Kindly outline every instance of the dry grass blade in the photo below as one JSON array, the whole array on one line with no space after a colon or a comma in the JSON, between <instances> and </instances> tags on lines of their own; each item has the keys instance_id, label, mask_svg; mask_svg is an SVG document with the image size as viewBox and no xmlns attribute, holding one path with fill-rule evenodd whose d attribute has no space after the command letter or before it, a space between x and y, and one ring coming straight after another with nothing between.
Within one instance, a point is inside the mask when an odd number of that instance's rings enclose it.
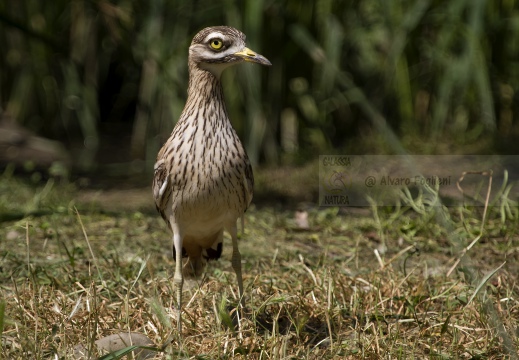
<instances>
[{"instance_id":1,"label":"dry grass blade","mask_svg":"<svg viewBox=\"0 0 519 360\"><path fill-rule=\"evenodd\" d=\"M412 244L414 245L410 245L405 248L401 250L387 261L385 262L384 266L385 267L380 269L382 270L399 258L403 255L410 251L414 249L416 250L416 245Z\"/></svg>"},{"instance_id":2,"label":"dry grass blade","mask_svg":"<svg viewBox=\"0 0 519 360\"><path fill-rule=\"evenodd\" d=\"M2 359L3 349L3 336L5 321L5 313L6 303L4 299L0 300L0 359Z\"/></svg>"},{"instance_id":3,"label":"dry grass blade","mask_svg":"<svg viewBox=\"0 0 519 360\"><path fill-rule=\"evenodd\" d=\"M478 172L471 171L463 172L461 176L458 180L456 184L459 191L464 194L463 188L461 187L461 183L464 179L467 174L476 174L489 177L489 180L487 188L487 192L485 200L484 209L479 234L468 246L463 249L457 259L445 275L449 277L458 265L465 254L479 241L483 234L485 222L487 214L488 207L490 200L490 196L492 185L492 180L493 170L488 171L484 171ZM463 212L461 212L462 218L463 220Z\"/></svg>"},{"instance_id":4,"label":"dry grass blade","mask_svg":"<svg viewBox=\"0 0 519 360\"><path fill-rule=\"evenodd\" d=\"M93 262L96 268L97 274L98 272L99 280L103 283L104 283L100 268L98 262L91 245L86 231L84 226L80 215L79 212L75 206L74 210L81 227L84 237L85 240L88 246L89 251Z\"/></svg>"},{"instance_id":5,"label":"dry grass blade","mask_svg":"<svg viewBox=\"0 0 519 360\"><path fill-rule=\"evenodd\" d=\"M483 277L483 278L479 284L476 288L474 292L467 302L466 306L468 306L476 296L484 285L488 282L488 280L506 264L505 260L500 266L493 270Z\"/></svg>"},{"instance_id":6,"label":"dry grass blade","mask_svg":"<svg viewBox=\"0 0 519 360\"><path fill-rule=\"evenodd\" d=\"M463 172L459 179L457 180L456 185L459 191L460 191L464 197L465 193L461 185L466 175L473 174L484 176L486 176L489 178L488 183L487 190L484 207L484 211L483 213L480 233L483 233L484 226L488 208L492 186L493 170L489 170L487 171L467 171Z\"/></svg>"}]
</instances>

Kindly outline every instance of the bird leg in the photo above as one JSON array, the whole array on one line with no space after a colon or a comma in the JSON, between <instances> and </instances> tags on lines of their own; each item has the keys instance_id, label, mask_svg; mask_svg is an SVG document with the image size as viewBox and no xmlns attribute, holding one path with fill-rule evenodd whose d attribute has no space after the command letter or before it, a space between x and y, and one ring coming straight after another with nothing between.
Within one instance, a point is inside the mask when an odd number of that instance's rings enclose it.
<instances>
[{"instance_id":1,"label":"bird leg","mask_svg":"<svg viewBox=\"0 0 519 360\"><path fill-rule=\"evenodd\" d=\"M236 224L233 225L229 230L232 240L233 249L232 258L232 266L236 274L237 278L239 292L240 304L242 308L245 306L244 297L243 284L241 268L241 255L239 251L238 245L237 230Z\"/></svg>"},{"instance_id":2,"label":"bird leg","mask_svg":"<svg viewBox=\"0 0 519 360\"><path fill-rule=\"evenodd\" d=\"M175 264L175 271L173 280L176 287L177 302L178 310L177 325L179 336L181 335L182 326L181 322L182 308L181 309L182 301L183 273L182 270L182 251L183 239L178 225L172 225L173 235L173 243L175 250L176 255Z\"/></svg>"}]
</instances>

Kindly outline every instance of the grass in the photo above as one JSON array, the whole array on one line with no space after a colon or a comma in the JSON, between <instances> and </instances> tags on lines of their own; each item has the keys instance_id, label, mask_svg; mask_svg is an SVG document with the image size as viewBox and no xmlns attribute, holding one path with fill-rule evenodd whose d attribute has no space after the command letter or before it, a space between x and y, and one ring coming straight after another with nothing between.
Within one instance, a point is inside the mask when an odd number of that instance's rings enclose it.
<instances>
[{"instance_id":1,"label":"grass","mask_svg":"<svg viewBox=\"0 0 519 360\"><path fill-rule=\"evenodd\" d=\"M242 321L241 332L234 328L230 311L237 302L237 286L230 260L231 250L227 239L222 260L209 263L203 278L186 284L183 337L180 345L175 334L176 317L172 277L175 265L171 257L171 240L165 225L149 203L128 201L126 192L117 197L118 190L92 198L64 183L37 187L5 174L1 179L0 205L3 213L22 214L16 219L4 218L0 233L0 323L3 327L0 358L11 359L71 358L74 346L82 344L89 349L96 339L118 332L144 332L158 347L172 335L175 340L156 359L209 359L244 358L259 359L344 358L488 359L517 358L518 295L519 249L517 205L503 217L499 206L489 207L482 237L466 254L451 275L446 275L463 249L481 232L482 208L452 208L444 221L430 208L395 207L308 209L310 228L304 231L296 226L293 210L275 205L254 206L246 213L246 230L241 243L248 314Z\"/></svg>"}]
</instances>

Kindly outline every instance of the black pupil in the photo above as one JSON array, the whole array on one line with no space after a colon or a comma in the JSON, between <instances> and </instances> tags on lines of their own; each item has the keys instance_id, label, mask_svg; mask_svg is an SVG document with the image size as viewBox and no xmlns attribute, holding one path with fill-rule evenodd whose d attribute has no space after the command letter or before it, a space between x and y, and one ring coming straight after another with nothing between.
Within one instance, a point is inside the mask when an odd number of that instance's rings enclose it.
<instances>
[{"instance_id":1,"label":"black pupil","mask_svg":"<svg viewBox=\"0 0 519 360\"><path fill-rule=\"evenodd\" d=\"M214 40L213 43L214 46L219 46L220 42L218 40Z\"/></svg>"}]
</instances>

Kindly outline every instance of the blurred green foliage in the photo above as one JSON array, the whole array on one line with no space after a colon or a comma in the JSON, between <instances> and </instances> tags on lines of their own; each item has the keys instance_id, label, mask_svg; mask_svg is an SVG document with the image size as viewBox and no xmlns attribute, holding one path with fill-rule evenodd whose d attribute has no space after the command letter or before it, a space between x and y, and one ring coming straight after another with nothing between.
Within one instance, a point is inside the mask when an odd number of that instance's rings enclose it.
<instances>
[{"instance_id":1,"label":"blurred green foliage","mask_svg":"<svg viewBox=\"0 0 519 360\"><path fill-rule=\"evenodd\" d=\"M461 145L477 143L493 144L497 150L516 151L519 137L519 5L517 0L308 0L226 0L222 1L108 0L10 0L0 2L0 47L4 56L0 57L0 106L25 126L42 135L63 141L73 154L78 170L92 170L100 162L121 162L138 159L137 171L151 168L158 150L169 134L182 109L187 89L187 49L193 35L204 26L227 24L239 28L246 34L249 46L272 61L272 68L243 65L225 73L223 81L230 115L254 162L274 164L298 161L320 153L345 151L351 143L377 144L385 151L399 152L402 147L420 147L423 152L441 152L438 143Z\"/></svg>"}]
</instances>

